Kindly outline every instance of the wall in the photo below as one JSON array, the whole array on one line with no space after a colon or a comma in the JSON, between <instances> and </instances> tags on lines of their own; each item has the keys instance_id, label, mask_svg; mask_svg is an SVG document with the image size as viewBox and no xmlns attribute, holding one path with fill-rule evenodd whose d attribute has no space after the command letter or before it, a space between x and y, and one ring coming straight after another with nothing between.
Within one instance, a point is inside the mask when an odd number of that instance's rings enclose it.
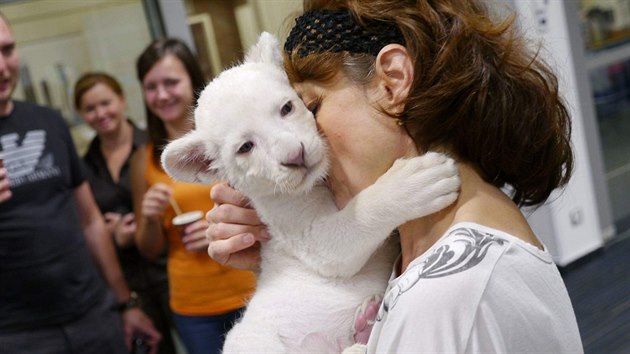
<instances>
[{"instance_id":1,"label":"wall","mask_svg":"<svg viewBox=\"0 0 630 354\"><path fill-rule=\"evenodd\" d=\"M210 26L211 28L205 30L193 27L193 36L204 72L210 72L209 79L222 70L239 62L248 48L256 42L259 35L263 30L277 35L282 44L292 23L291 15L300 10L302 6L302 0L236 0L232 1L216 0L185 0L186 10L189 24L194 23L201 27Z\"/></svg>"}]
</instances>

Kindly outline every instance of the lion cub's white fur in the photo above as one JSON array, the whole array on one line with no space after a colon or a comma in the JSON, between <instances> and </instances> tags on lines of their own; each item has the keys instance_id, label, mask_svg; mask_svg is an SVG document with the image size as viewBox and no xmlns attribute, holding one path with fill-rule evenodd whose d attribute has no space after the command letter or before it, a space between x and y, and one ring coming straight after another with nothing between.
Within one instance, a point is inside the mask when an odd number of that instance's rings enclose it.
<instances>
[{"instance_id":1,"label":"lion cub's white fur","mask_svg":"<svg viewBox=\"0 0 630 354\"><path fill-rule=\"evenodd\" d=\"M417 158L397 161L385 175L350 201L344 209L338 210L329 191L322 182L326 174L328 164L325 140L318 133L314 118L291 87L281 65L281 56L276 39L265 32L248 54L243 64L223 72L203 90L195 110L195 130L169 144L163 153L162 162L169 175L178 180L211 184L218 178L225 180L249 197L273 237L260 248L262 258L256 293L249 302L244 316L227 335L223 353L338 352L353 344L354 311L371 295L383 293L397 248L395 243L385 241L392 230L408 220L437 211L455 200L458 183L456 168L445 156L433 153Z\"/></svg>"}]
</instances>

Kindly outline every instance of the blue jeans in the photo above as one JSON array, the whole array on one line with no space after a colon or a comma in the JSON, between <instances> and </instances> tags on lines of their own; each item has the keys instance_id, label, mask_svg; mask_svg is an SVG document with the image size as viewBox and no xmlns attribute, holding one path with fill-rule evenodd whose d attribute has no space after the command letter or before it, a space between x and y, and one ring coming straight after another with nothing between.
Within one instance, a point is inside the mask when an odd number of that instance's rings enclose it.
<instances>
[{"instance_id":1,"label":"blue jeans","mask_svg":"<svg viewBox=\"0 0 630 354\"><path fill-rule=\"evenodd\" d=\"M221 353L226 333L231 329L236 320L240 318L244 309L242 308L225 314L206 316L190 316L173 313L174 321L181 339L189 354L217 354Z\"/></svg>"}]
</instances>

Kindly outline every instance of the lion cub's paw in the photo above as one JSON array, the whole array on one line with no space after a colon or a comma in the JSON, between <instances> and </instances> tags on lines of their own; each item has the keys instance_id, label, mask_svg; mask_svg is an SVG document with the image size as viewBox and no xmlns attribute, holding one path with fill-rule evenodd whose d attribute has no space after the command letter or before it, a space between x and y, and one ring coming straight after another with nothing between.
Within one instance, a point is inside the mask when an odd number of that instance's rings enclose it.
<instances>
[{"instance_id":1,"label":"lion cub's paw","mask_svg":"<svg viewBox=\"0 0 630 354\"><path fill-rule=\"evenodd\" d=\"M388 196L387 200L393 200L392 209L405 217L405 221L434 213L453 203L457 198L460 185L459 173L455 161L446 155L440 153L430 152L421 156L396 160L390 169L376 181L381 193Z\"/></svg>"},{"instance_id":2,"label":"lion cub's paw","mask_svg":"<svg viewBox=\"0 0 630 354\"><path fill-rule=\"evenodd\" d=\"M354 330L354 339L357 344L367 344L368 340L383 298L381 295L373 295L365 300L357 309L355 313Z\"/></svg>"}]
</instances>

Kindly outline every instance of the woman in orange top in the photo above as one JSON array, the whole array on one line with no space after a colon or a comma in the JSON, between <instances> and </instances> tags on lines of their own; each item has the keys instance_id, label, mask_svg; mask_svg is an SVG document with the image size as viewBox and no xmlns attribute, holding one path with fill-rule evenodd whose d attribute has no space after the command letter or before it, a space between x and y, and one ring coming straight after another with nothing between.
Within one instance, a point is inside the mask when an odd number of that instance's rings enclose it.
<instances>
[{"instance_id":1,"label":"woman in orange top","mask_svg":"<svg viewBox=\"0 0 630 354\"><path fill-rule=\"evenodd\" d=\"M184 212L199 210L205 213L214 206L209 196L210 186L174 182L163 170L160 163L160 155L167 142L181 136L193 128L193 122L189 116L196 98L205 83L196 59L183 42L175 39L157 40L149 45L137 60L137 75L141 82L147 114L147 119L150 142L146 149L141 149L132 156L131 168L134 198L134 207L138 224L135 240L139 249L144 256L154 258L168 248L167 267L170 291L170 304L178 331L189 354L210 353L220 353L225 332L229 330L254 289L255 279L253 273L223 266L210 259L206 253L208 242L205 237L208 222L203 218L186 227L182 235L171 222L175 212L173 204Z\"/></svg>"}]
</instances>

